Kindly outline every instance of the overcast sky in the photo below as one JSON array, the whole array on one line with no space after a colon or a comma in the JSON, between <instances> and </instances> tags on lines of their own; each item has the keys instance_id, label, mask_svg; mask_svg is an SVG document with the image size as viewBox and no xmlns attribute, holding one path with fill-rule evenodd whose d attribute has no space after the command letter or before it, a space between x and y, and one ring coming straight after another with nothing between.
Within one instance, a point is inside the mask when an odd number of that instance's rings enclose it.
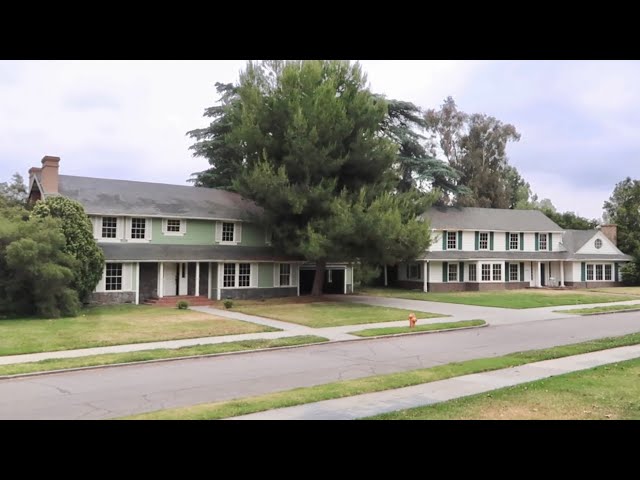
<instances>
[{"instance_id":1,"label":"overcast sky","mask_svg":"<svg viewBox=\"0 0 640 480\"><path fill-rule=\"evenodd\" d=\"M188 149L192 142L185 132L208 124L202 112L217 101L214 82L235 82L247 61L0 61L0 181L6 181L16 171L26 177L29 166L39 166L43 155L61 156L60 172L64 174L183 184L191 174L209 167L205 160L193 157ZM523 139L507 148L509 158L540 198L550 198L560 211L571 210L583 216L600 218L603 204L617 183L627 176L640 179L640 61L361 61L374 92L413 102L424 108L437 108L448 95L453 96L459 108L468 113L485 113L516 126Z\"/></svg>"}]
</instances>

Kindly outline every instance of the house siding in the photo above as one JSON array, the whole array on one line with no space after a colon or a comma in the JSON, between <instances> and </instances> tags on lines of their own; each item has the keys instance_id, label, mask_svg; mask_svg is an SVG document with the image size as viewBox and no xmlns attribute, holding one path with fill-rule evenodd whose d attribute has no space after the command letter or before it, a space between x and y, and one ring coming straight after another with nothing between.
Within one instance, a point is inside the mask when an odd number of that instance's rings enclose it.
<instances>
[{"instance_id":1,"label":"house siding","mask_svg":"<svg viewBox=\"0 0 640 480\"><path fill-rule=\"evenodd\" d=\"M274 264L270 263L263 263L258 265L258 288L269 288L274 286Z\"/></svg>"},{"instance_id":2,"label":"house siding","mask_svg":"<svg viewBox=\"0 0 640 480\"><path fill-rule=\"evenodd\" d=\"M617 254L620 252L618 250L606 236L600 232L598 232L575 253L582 254ZM595 240L599 238L602 242L602 246L599 250L595 248Z\"/></svg>"},{"instance_id":3,"label":"house siding","mask_svg":"<svg viewBox=\"0 0 640 480\"><path fill-rule=\"evenodd\" d=\"M162 233L162 229L163 219L153 219L152 238L150 242L152 244L190 245L203 245L214 244L214 228L215 222L203 220L186 220L186 231L184 235L168 235Z\"/></svg>"}]
</instances>

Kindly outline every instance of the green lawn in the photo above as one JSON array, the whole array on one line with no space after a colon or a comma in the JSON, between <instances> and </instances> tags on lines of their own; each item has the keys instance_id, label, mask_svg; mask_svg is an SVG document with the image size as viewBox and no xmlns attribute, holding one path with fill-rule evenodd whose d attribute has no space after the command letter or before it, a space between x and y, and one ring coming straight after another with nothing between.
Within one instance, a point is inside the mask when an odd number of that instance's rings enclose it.
<instances>
[{"instance_id":1,"label":"green lawn","mask_svg":"<svg viewBox=\"0 0 640 480\"><path fill-rule=\"evenodd\" d=\"M358 290L358 294L438 302L462 304L519 309L567 305L573 305L614 302L638 299L632 296L583 290L562 291L558 290L546 290L530 289L495 291L477 292L426 293L421 291L392 288L366 288Z\"/></svg>"},{"instance_id":2,"label":"green lawn","mask_svg":"<svg viewBox=\"0 0 640 480\"><path fill-rule=\"evenodd\" d=\"M363 337L368 337L399 334L406 334L430 331L435 331L449 329L466 328L476 326L484 325L487 323L483 320L468 320L470 321L448 322L421 325L417 325L413 328L408 327L398 327L380 328L360 330L361 331L348 332L352 335Z\"/></svg>"},{"instance_id":3,"label":"green lawn","mask_svg":"<svg viewBox=\"0 0 640 480\"><path fill-rule=\"evenodd\" d=\"M546 349L521 352L493 358L486 358L448 364L429 368L343 381L310 387L301 388L242 399L164 410L127 417L131 419L218 419L332 399L416 385L469 374L506 368L539 361L640 343L640 333L617 337L607 338Z\"/></svg>"},{"instance_id":4,"label":"green lawn","mask_svg":"<svg viewBox=\"0 0 640 480\"><path fill-rule=\"evenodd\" d=\"M0 355L20 354L155 341L271 331L276 329L246 322L222 318L199 312L141 305L119 305L85 309L79 317L51 319L42 319L28 318L0 320Z\"/></svg>"},{"instance_id":5,"label":"green lawn","mask_svg":"<svg viewBox=\"0 0 640 480\"><path fill-rule=\"evenodd\" d=\"M584 371L557 376L551 378L428 406L399 411L372 417L372 419L388 419L392 420L407 419L536 419L544 420L557 419L581 420L586 419L640 419L640 358L628 361L607 365Z\"/></svg>"},{"instance_id":6,"label":"green lawn","mask_svg":"<svg viewBox=\"0 0 640 480\"><path fill-rule=\"evenodd\" d=\"M106 354L66 359L52 359L29 363L9 365L0 365L0 375L12 375L74 368L145 361L151 360L216 354L241 351L291 346L324 342L329 339L316 336L295 336L269 340L263 339L238 341L207 345L200 345L175 349L159 349L113 354Z\"/></svg>"},{"instance_id":7,"label":"green lawn","mask_svg":"<svg viewBox=\"0 0 640 480\"><path fill-rule=\"evenodd\" d=\"M590 291L595 292L610 293L619 294L640 296L640 285L635 287L613 287L599 288L589 289Z\"/></svg>"},{"instance_id":8,"label":"green lawn","mask_svg":"<svg viewBox=\"0 0 640 480\"><path fill-rule=\"evenodd\" d=\"M232 310L248 314L260 316L316 328L395 321L404 320L408 321L408 316L413 311L393 308L356 304L332 302L297 303L256 303L234 306ZM422 312L413 312L420 318L444 317L448 315Z\"/></svg>"},{"instance_id":9,"label":"green lawn","mask_svg":"<svg viewBox=\"0 0 640 480\"><path fill-rule=\"evenodd\" d=\"M583 315L586 314L607 313L624 311L631 310L640 310L640 304L633 305L618 305L606 306L587 308L578 309L558 310L554 312L561 313L579 314Z\"/></svg>"}]
</instances>

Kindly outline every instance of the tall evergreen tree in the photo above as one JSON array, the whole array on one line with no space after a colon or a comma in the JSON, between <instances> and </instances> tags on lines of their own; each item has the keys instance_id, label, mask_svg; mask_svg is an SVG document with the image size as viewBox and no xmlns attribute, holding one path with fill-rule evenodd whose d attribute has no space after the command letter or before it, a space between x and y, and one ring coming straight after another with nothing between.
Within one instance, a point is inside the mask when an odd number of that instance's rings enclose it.
<instances>
[{"instance_id":1,"label":"tall evergreen tree","mask_svg":"<svg viewBox=\"0 0 640 480\"><path fill-rule=\"evenodd\" d=\"M219 110L208 109L204 114L215 119L208 128L188 133L198 141L193 147L195 154L206 157L212 167L210 174L197 176L201 184L219 186L227 184L262 207L264 212L256 221L273 228L273 242L288 253L299 254L317 265L312 294L321 294L327 260L357 258L367 262L391 263L415 257L429 246L430 240L428 224L417 217L427 208L430 198L415 191L400 193L396 191L398 180L393 168L399 147L383 132L388 112L386 101L368 90L366 78L359 65L343 61L266 61L248 64L236 86L228 89ZM221 180L221 172L234 170L231 182Z\"/></svg>"}]
</instances>

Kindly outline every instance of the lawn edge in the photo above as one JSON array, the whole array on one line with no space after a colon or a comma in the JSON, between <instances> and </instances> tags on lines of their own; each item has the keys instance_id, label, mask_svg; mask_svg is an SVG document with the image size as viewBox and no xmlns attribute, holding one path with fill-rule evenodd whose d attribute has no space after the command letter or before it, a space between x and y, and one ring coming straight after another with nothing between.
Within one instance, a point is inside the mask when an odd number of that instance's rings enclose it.
<instances>
[{"instance_id":1,"label":"lawn edge","mask_svg":"<svg viewBox=\"0 0 640 480\"><path fill-rule=\"evenodd\" d=\"M632 309L617 310L601 312L579 313L574 313L569 310L559 311L554 311L554 313L568 313L575 316L583 316L604 315L622 313L636 312L640 311L640 307Z\"/></svg>"},{"instance_id":2,"label":"lawn edge","mask_svg":"<svg viewBox=\"0 0 640 480\"><path fill-rule=\"evenodd\" d=\"M381 335L371 336L358 336L358 338L363 339L374 339L395 337L412 335L431 334L447 332L454 331L460 331L464 330L482 328L490 326L490 324L485 321L485 324L481 325L463 327L432 330L402 333ZM347 332L348 334L356 336L356 332Z\"/></svg>"},{"instance_id":3,"label":"lawn edge","mask_svg":"<svg viewBox=\"0 0 640 480\"><path fill-rule=\"evenodd\" d=\"M0 381L25 377L41 376L51 374L55 374L86 370L132 366L145 364L195 359L240 354L246 354L265 351L271 351L300 348L315 345L352 341L352 339L332 341L323 337L324 341L287 346L255 349L241 350L230 352L225 352L197 355L159 359L145 360L133 362L129 362L100 365L62 369L25 373L10 375L0 375ZM131 352L120 352L123 353L135 353L136 351ZM84 358L82 357L70 357L73 358ZM279 337L282 338L292 338L290 337ZM24 362L28 364L33 362ZM59 358L61 360L66 358Z\"/></svg>"}]
</instances>

